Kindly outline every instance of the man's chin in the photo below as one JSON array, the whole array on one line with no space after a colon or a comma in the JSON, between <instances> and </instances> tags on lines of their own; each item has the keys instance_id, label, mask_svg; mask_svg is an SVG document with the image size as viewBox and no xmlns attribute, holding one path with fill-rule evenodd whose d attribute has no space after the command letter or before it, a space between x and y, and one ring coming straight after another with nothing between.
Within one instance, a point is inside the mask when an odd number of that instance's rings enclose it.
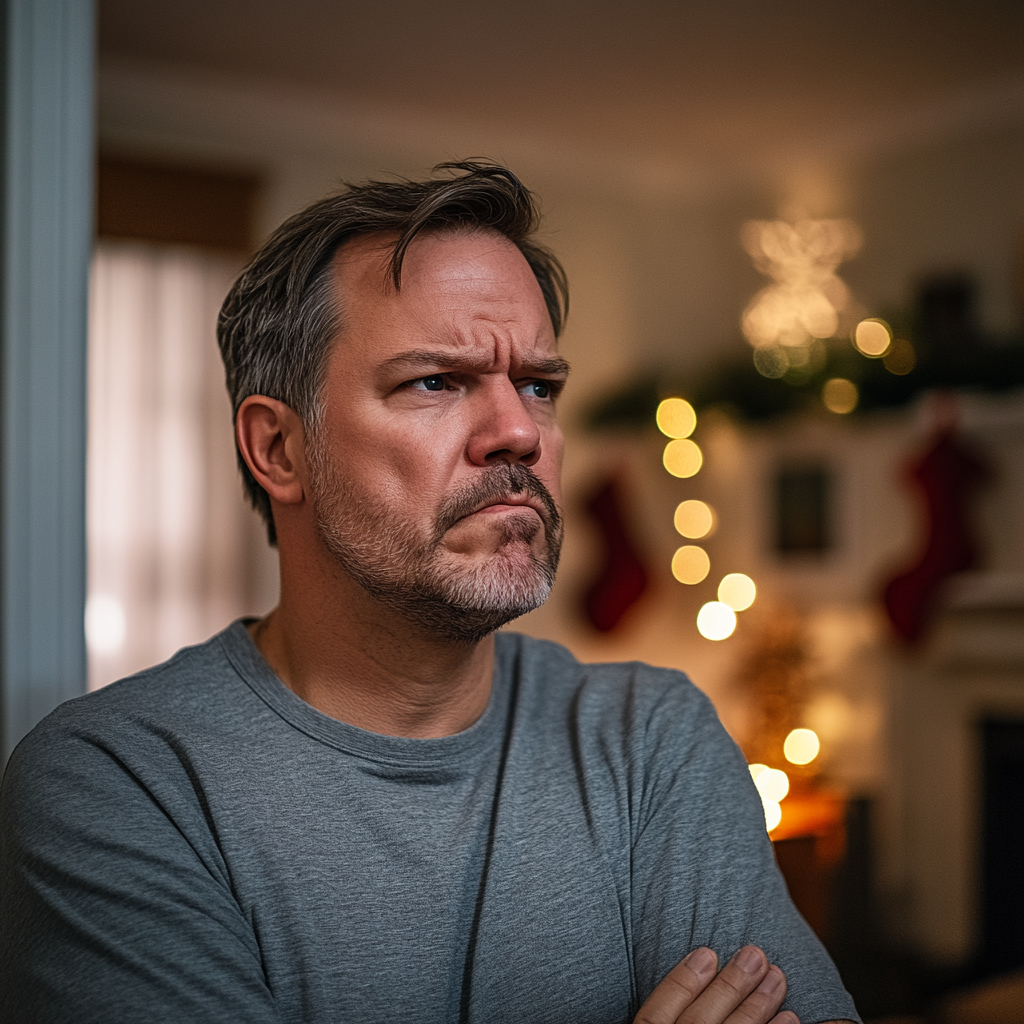
<instances>
[{"instance_id":1,"label":"man's chin","mask_svg":"<svg viewBox=\"0 0 1024 1024\"><path fill-rule=\"evenodd\" d=\"M396 593L393 597L411 621L453 641L475 643L509 622L539 607L549 597L555 569L538 558L523 544L518 551L505 550L499 555L484 559L476 566L449 563L440 567L404 598Z\"/></svg>"},{"instance_id":2,"label":"man's chin","mask_svg":"<svg viewBox=\"0 0 1024 1024\"><path fill-rule=\"evenodd\" d=\"M445 535L442 549L457 557L482 564L486 559L512 551L519 550L531 553L537 558L543 557L547 544L545 527L537 513L528 507L515 512L497 513L481 512L465 518Z\"/></svg>"}]
</instances>

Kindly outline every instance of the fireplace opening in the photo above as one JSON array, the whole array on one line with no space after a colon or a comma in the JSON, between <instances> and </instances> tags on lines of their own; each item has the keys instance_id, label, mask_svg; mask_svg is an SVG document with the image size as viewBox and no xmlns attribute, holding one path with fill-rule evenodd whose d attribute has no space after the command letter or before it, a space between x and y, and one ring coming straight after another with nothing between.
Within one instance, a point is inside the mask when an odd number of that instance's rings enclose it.
<instances>
[{"instance_id":1,"label":"fireplace opening","mask_svg":"<svg viewBox=\"0 0 1024 1024\"><path fill-rule=\"evenodd\" d=\"M981 839L981 950L985 973L995 974L1024 966L1024 719L987 719L981 722L982 744L982 809L983 823Z\"/></svg>"}]
</instances>

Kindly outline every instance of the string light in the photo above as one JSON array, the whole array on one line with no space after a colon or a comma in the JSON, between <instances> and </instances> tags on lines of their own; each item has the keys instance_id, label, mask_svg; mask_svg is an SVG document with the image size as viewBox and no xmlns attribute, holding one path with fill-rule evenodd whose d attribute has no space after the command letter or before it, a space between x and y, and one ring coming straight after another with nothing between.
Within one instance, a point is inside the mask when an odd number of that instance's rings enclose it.
<instances>
[{"instance_id":1,"label":"string light","mask_svg":"<svg viewBox=\"0 0 1024 1024\"><path fill-rule=\"evenodd\" d=\"M756 786L763 799L781 802L788 794L790 786L787 774L783 770L766 767L753 778Z\"/></svg>"},{"instance_id":2,"label":"string light","mask_svg":"<svg viewBox=\"0 0 1024 1024\"><path fill-rule=\"evenodd\" d=\"M817 735L813 730L806 728L798 728L791 731L786 737L783 748L786 759L791 763L798 765L807 765L816 758L820 750L820 742Z\"/></svg>"},{"instance_id":3,"label":"string light","mask_svg":"<svg viewBox=\"0 0 1024 1024\"><path fill-rule=\"evenodd\" d=\"M822 391L822 402L829 411L839 414L848 414L855 409L859 400L859 393L857 388L850 380L843 378L833 378L825 382Z\"/></svg>"},{"instance_id":4,"label":"string light","mask_svg":"<svg viewBox=\"0 0 1024 1024\"><path fill-rule=\"evenodd\" d=\"M660 401L656 414L656 422L660 431L668 437L675 439L681 439L689 437L696 427L697 417L692 405L682 398L674 397Z\"/></svg>"},{"instance_id":5,"label":"string light","mask_svg":"<svg viewBox=\"0 0 1024 1024\"><path fill-rule=\"evenodd\" d=\"M701 500L690 499L680 503L677 507L674 516L674 525L676 530L680 535L689 539L701 539L712 533L715 525L715 516L711 507Z\"/></svg>"},{"instance_id":6,"label":"string light","mask_svg":"<svg viewBox=\"0 0 1024 1024\"><path fill-rule=\"evenodd\" d=\"M890 327L885 321L875 318L869 318L860 322L855 329L853 341L856 348L864 355L870 358L880 358L887 352L892 340L892 333Z\"/></svg>"},{"instance_id":7,"label":"string light","mask_svg":"<svg viewBox=\"0 0 1024 1024\"><path fill-rule=\"evenodd\" d=\"M770 833L781 823L782 815L781 805L777 801L762 800L765 815L766 831Z\"/></svg>"},{"instance_id":8,"label":"string light","mask_svg":"<svg viewBox=\"0 0 1024 1024\"><path fill-rule=\"evenodd\" d=\"M663 455L663 463L667 471L672 475L678 478L688 478L693 476L700 470L703 463L703 454L696 443L688 439L673 439L666 445Z\"/></svg>"},{"instance_id":9,"label":"string light","mask_svg":"<svg viewBox=\"0 0 1024 1024\"><path fill-rule=\"evenodd\" d=\"M731 636L736 627L737 621L735 612L727 605L719 601L706 602L697 613L697 628L701 635L707 639L714 641L721 641Z\"/></svg>"},{"instance_id":10,"label":"string light","mask_svg":"<svg viewBox=\"0 0 1024 1024\"><path fill-rule=\"evenodd\" d=\"M751 607L756 598L756 585L750 577L741 573L732 573L725 576L720 583L718 589L718 595L719 601L727 605L735 612L743 611Z\"/></svg>"},{"instance_id":11,"label":"string light","mask_svg":"<svg viewBox=\"0 0 1024 1024\"><path fill-rule=\"evenodd\" d=\"M677 549L672 559L671 568L674 577L681 583L692 585L702 582L710 572L710 560L704 549L696 545L685 545Z\"/></svg>"}]
</instances>

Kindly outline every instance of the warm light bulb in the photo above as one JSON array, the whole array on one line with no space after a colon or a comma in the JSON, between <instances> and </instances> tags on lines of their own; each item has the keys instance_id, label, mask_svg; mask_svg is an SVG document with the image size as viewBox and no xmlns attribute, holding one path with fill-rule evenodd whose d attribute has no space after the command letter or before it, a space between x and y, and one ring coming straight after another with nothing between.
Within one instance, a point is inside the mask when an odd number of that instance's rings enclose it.
<instances>
[{"instance_id":1,"label":"warm light bulb","mask_svg":"<svg viewBox=\"0 0 1024 1024\"><path fill-rule=\"evenodd\" d=\"M726 575L719 584L718 591L718 599L736 612L747 610L754 602L756 597L756 585L750 577L741 573L732 573Z\"/></svg>"},{"instance_id":2,"label":"warm light bulb","mask_svg":"<svg viewBox=\"0 0 1024 1024\"><path fill-rule=\"evenodd\" d=\"M768 768L760 772L754 781L761 796L764 800L782 801L789 792L789 780L787 775L783 770Z\"/></svg>"},{"instance_id":3,"label":"warm light bulb","mask_svg":"<svg viewBox=\"0 0 1024 1024\"><path fill-rule=\"evenodd\" d=\"M701 635L707 639L715 641L721 641L732 635L736 626L736 614L729 606L721 602L715 601L704 604L699 611L697 617L697 628Z\"/></svg>"},{"instance_id":4,"label":"warm light bulb","mask_svg":"<svg viewBox=\"0 0 1024 1024\"><path fill-rule=\"evenodd\" d=\"M768 766L761 763L752 763L747 765L752 778L755 782L759 774L764 771L767 770Z\"/></svg>"},{"instance_id":5,"label":"warm light bulb","mask_svg":"<svg viewBox=\"0 0 1024 1024\"><path fill-rule=\"evenodd\" d=\"M692 585L702 582L707 576L710 570L710 559L704 549L696 545L685 545L676 550L672 560L671 569L674 577L681 583Z\"/></svg>"},{"instance_id":6,"label":"warm light bulb","mask_svg":"<svg viewBox=\"0 0 1024 1024\"><path fill-rule=\"evenodd\" d=\"M697 422L696 415L692 405L687 401L677 397L664 399L659 405L656 414L656 423L661 432L671 438L680 439L689 437L694 430Z\"/></svg>"},{"instance_id":7,"label":"warm light bulb","mask_svg":"<svg viewBox=\"0 0 1024 1024\"><path fill-rule=\"evenodd\" d=\"M675 528L680 535L690 539L699 539L711 534L715 524L713 510L704 502L693 498L680 503L675 510L674 519Z\"/></svg>"},{"instance_id":8,"label":"warm light bulb","mask_svg":"<svg viewBox=\"0 0 1024 1024\"><path fill-rule=\"evenodd\" d=\"M667 471L674 476L680 478L689 478L696 474L702 466L703 456L701 450L696 443L688 439L676 439L671 441L666 445L663 456L663 463Z\"/></svg>"},{"instance_id":9,"label":"warm light bulb","mask_svg":"<svg viewBox=\"0 0 1024 1024\"><path fill-rule=\"evenodd\" d=\"M850 380L842 378L833 378L825 382L822 392L822 399L823 403L829 411L839 414L848 414L856 408L859 398L859 393L857 388Z\"/></svg>"},{"instance_id":10,"label":"warm light bulb","mask_svg":"<svg viewBox=\"0 0 1024 1024\"><path fill-rule=\"evenodd\" d=\"M820 749L820 743L817 735L813 730L806 728L796 728L789 733L784 742L784 755L789 762L798 765L808 764L816 758Z\"/></svg>"},{"instance_id":11,"label":"warm light bulb","mask_svg":"<svg viewBox=\"0 0 1024 1024\"><path fill-rule=\"evenodd\" d=\"M885 322L876 318L870 318L860 322L855 329L854 338L854 343L856 347L862 354L871 358L878 358L884 355L888 349L892 339L891 329Z\"/></svg>"},{"instance_id":12,"label":"warm light bulb","mask_svg":"<svg viewBox=\"0 0 1024 1024\"><path fill-rule=\"evenodd\" d=\"M779 802L766 799L762 801L765 817L766 831L770 833L780 824L782 816L782 810Z\"/></svg>"}]
</instances>

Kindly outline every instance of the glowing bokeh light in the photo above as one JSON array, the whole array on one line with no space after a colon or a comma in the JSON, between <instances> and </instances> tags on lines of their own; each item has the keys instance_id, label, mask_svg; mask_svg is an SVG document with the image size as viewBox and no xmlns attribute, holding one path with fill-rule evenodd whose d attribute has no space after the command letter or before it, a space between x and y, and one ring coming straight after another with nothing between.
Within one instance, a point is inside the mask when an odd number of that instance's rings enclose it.
<instances>
[{"instance_id":1,"label":"glowing bokeh light","mask_svg":"<svg viewBox=\"0 0 1024 1024\"><path fill-rule=\"evenodd\" d=\"M692 585L702 582L707 576L710 570L710 560L704 549L696 545L686 545L679 548L674 554L671 565L673 576L681 583Z\"/></svg>"},{"instance_id":2,"label":"glowing bokeh light","mask_svg":"<svg viewBox=\"0 0 1024 1024\"><path fill-rule=\"evenodd\" d=\"M121 650L126 636L126 618L123 606L119 600L109 595L95 594L87 599L85 611L85 630L87 645L90 651L99 654L112 654Z\"/></svg>"},{"instance_id":3,"label":"glowing bokeh light","mask_svg":"<svg viewBox=\"0 0 1024 1024\"><path fill-rule=\"evenodd\" d=\"M820 743L817 735L813 730L806 728L796 728L789 733L784 742L784 755L789 762L798 765L807 765L816 758L820 750Z\"/></svg>"},{"instance_id":4,"label":"glowing bokeh light","mask_svg":"<svg viewBox=\"0 0 1024 1024\"><path fill-rule=\"evenodd\" d=\"M762 799L779 802L785 798L789 791L789 780L787 774L782 770L770 768L764 768L754 780Z\"/></svg>"},{"instance_id":5,"label":"glowing bokeh light","mask_svg":"<svg viewBox=\"0 0 1024 1024\"><path fill-rule=\"evenodd\" d=\"M720 583L717 591L719 601L727 605L736 612L744 611L754 603L757 591L754 581L747 575L740 573L733 573L725 575Z\"/></svg>"},{"instance_id":6,"label":"glowing bokeh light","mask_svg":"<svg viewBox=\"0 0 1024 1024\"><path fill-rule=\"evenodd\" d=\"M848 414L856 408L859 398L858 388L850 380L843 378L833 378L825 382L822 391L822 402L829 411L839 414Z\"/></svg>"},{"instance_id":7,"label":"glowing bokeh light","mask_svg":"<svg viewBox=\"0 0 1024 1024\"><path fill-rule=\"evenodd\" d=\"M721 641L731 636L735 629L737 621L735 612L727 605L719 601L705 603L699 611L696 619L698 631L704 638L714 641Z\"/></svg>"},{"instance_id":8,"label":"glowing bokeh light","mask_svg":"<svg viewBox=\"0 0 1024 1024\"><path fill-rule=\"evenodd\" d=\"M680 478L688 478L694 476L701 468L703 461L703 455L696 443L688 439L676 439L671 441L666 445L663 455L663 463L667 471L674 476Z\"/></svg>"},{"instance_id":9,"label":"glowing bokeh light","mask_svg":"<svg viewBox=\"0 0 1024 1024\"><path fill-rule=\"evenodd\" d=\"M743 244L759 270L774 282L756 294L743 313L742 329L750 344L756 348L778 345L795 347L806 345L813 338L823 339L834 335L839 326L839 313L850 305L849 290L835 272L839 264L860 249L861 237L859 229L849 221L803 219L793 223L782 221L751 221L743 226Z\"/></svg>"},{"instance_id":10,"label":"glowing bokeh light","mask_svg":"<svg viewBox=\"0 0 1024 1024\"><path fill-rule=\"evenodd\" d=\"M790 361L785 348L778 345L760 345L753 351L753 359L755 367L759 374L770 379L779 379L785 375L790 366Z\"/></svg>"},{"instance_id":11,"label":"glowing bokeh light","mask_svg":"<svg viewBox=\"0 0 1024 1024\"><path fill-rule=\"evenodd\" d=\"M883 358L883 364L888 371L896 375L905 375L909 373L915 368L917 360L916 353L911 343L904 339L895 339Z\"/></svg>"},{"instance_id":12,"label":"glowing bokeh light","mask_svg":"<svg viewBox=\"0 0 1024 1024\"><path fill-rule=\"evenodd\" d=\"M756 781L759 774L764 771L767 770L768 766L761 763L750 763L748 766L752 779Z\"/></svg>"},{"instance_id":13,"label":"glowing bokeh light","mask_svg":"<svg viewBox=\"0 0 1024 1024\"><path fill-rule=\"evenodd\" d=\"M856 328L854 334L854 343L857 349L864 355L870 358L878 358L883 356L889 348L892 340L891 330L885 322L876 318L871 318L861 321Z\"/></svg>"},{"instance_id":14,"label":"glowing bokeh light","mask_svg":"<svg viewBox=\"0 0 1024 1024\"><path fill-rule=\"evenodd\" d=\"M765 817L766 831L770 833L780 824L782 817L782 811L780 803L776 801L762 799Z\"/></svg>"},{"instance_id":15,"label":"glowing bokeh light","mask_svg":"<svg viewBox=\"0 0 1024 1024\"><path fill-rule=\"evenodd\" d=\"M677 397L673 397L662 400L657 408L656 417L657 425L661 432L670 438L681 439L689 437L696 427L697 417L692 405L686 400Z\"/></svg>"},{"instance_id":16,"label":"glowing bokeh light","mask_svg":"<svg viewBox=\"0 0 1024 1024\"><path fill-rule=\"evenodd\" d=\"M675 510L674 519L674 527L680 535L689 539L700 539L707 536L713 531L715 524L715 516L711 507L701 500L690 499L680 503Z\"/></svg>"}]
</instances>

